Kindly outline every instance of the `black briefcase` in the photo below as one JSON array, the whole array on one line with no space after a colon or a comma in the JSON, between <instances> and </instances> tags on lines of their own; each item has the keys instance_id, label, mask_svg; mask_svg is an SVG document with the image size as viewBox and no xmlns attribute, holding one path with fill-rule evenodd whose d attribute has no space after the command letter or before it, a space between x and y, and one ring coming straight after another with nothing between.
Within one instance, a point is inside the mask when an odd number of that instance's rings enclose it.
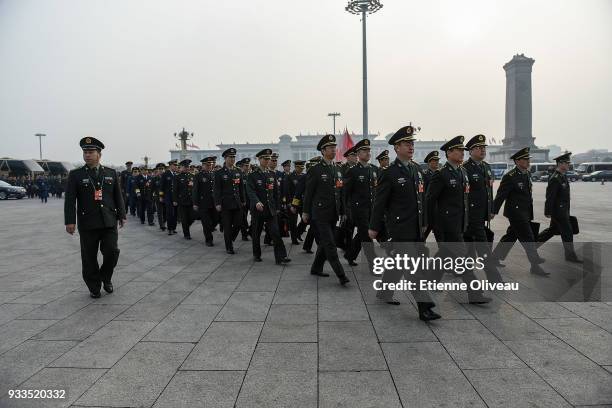
<instances>
[{"instance_id":1,"label":"black briefcase","mask_svg":"<svg viewBox=\"0 0 612 408\"><path fill-rule=\"evenodd\" d=\"M540 223L538 223L530 221L530 226L532 230L533 234L535 240L537 240L538 234L539 236Z\"/></svg>"},{"instance_id":2,"label":"black briefcase","mask_svg":"<svg viewBox=\"0 0 612 408\"><path fill-rule=\"evenodd\" d=\"M574 216L570 216L569 218L573 234L575 235L579 234L579 227L577 218Z\"/></svg>"}]
</instances>

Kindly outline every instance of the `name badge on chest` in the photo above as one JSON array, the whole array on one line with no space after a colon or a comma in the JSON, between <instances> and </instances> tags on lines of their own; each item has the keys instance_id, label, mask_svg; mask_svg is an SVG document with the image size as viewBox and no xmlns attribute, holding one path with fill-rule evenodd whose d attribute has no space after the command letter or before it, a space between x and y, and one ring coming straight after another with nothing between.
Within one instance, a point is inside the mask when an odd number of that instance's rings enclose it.
<instances>
[{"instance_id":1,"label":"name badge on chest","mask_svg":"<svg viewBox=\"0 0 612 408\"><path fill-rule=\"evenodd\" d=\"M102 201L102 189L94 189L94 200L97 201Z\"/></svg>"}]
</instances>

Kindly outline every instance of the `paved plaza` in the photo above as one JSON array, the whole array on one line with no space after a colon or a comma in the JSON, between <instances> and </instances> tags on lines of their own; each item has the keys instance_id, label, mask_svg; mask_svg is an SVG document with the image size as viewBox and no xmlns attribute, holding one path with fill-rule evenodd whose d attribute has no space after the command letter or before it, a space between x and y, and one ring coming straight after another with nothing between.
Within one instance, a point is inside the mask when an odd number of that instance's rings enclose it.
<instances>
[{"instance_id":1,"label":"paved plaza","mask_svg":"<svg viewBox=\"0 0 612 408\"><path fill-rule=\"evenodd\" d=\"M460 295L434 292L442 319L429 323L419 322L410 294L398 293L399 307L376 302L371 274L344 264L351 282L343 288L334 277L318 278L309 275L311 257L285 239L293 261L287 266L275 266L271 247L264 247L263 263L252 263L251 242L236 241L237 255L226 255L218 231L213 249L205 247L199 222L192 226L193 241L164 234L156 227L143 226L131 215L119 238L120 258L114 276L115 293L92 300L82 280L78 237L65 234L63 223L63 200L51 199L46 206L36 200L0 201L0 407L80 406L119 407L519 407L612 406L612 302L529 302L490 293L495 301L485 306L464 304ZM580 241L608 241L612 225L612 184L572 183L572 213L580 218ZM501 270L508 281L519 280L528 287L545 286L548 278L529 276L525 259ZM8 399L8 390L65 390L65 399ZM536 219L543 223L544 183L535 183L534 188ZM500 215L493 222L497 241L508 224ZM545 263L544 269L554 273L554 264Z\"/></svg>"}]
</instances>

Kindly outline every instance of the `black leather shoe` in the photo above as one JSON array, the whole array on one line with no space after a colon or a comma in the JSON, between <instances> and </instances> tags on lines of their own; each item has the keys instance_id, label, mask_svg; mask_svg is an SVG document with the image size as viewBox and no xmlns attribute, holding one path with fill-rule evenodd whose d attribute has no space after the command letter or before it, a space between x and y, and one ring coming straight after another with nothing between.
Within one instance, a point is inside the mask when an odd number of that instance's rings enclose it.
<instances>
[{"instance_id":1,"label":"black leather shoe","mask_svg":"<svg viewBox=\"0 0 612 408\"><path fill-rule=\"evenodd\" d=\"M342 275L344 276L340 276L339 279L340 284L344 286L345 284L350 282L350 281L346 275Z\"/></svg>"},{"instance_id":2,"label":"black leather shoe","mask_svg":"<svg viewBox=\"0 0 612 408\"><path fill-rule=\"evenodd\" d=\"M210 247L214 246L213 242L206 242L205 245L209 247Z\"/></svg>"},{"instance_id":3,"label":"black leather shoe","mask_svg":"<svg viewBox=\"0 0 612 408\"><path fill-rule=\"evenodd\" d=\"M104 283L103 286L104 290L108 293L112 293L114 289L113 290L113 286L112 282L107 282L109 283Z\"/></svg>"},{"instance_id":4,"label":"black leather shoe","mask_svg":"<svg viewBox=\"0 0 612 408\"><path fill-rule=\"evenodd\" d=\"M299 242L296 240L292 240L292 245L299 245Z\"/></svg>"},{"instance_id":5,"label":"black leather shoe","mask_svg":"<svg viewBox=\"0 0 612 408\"><path fill-rule=\"evenodd\" d=\"M242 239L242 241L249 241L249 240L248 236L243 236Z\"/></svg>"},{"instance_id":6,"label":"black leather shoe","mask_svg":"<svg viewBox=\"0 0 612 408\"><path fill-rule=\"evenodd\" d=\"M169 230L168 233L168 235L173 235L173 234L172 230Z\"/></svg>"},{"instance_id":7,"label":"black leather shoe","mask_svg":"<svg viewBox=\"0 0 612 408\"><path fill-rule=\"evenodd\" d=\"M262 258L260 257L254 257L254 262L262 262Z\"/></svg>"},{"instance_id":8,"label":"black leather shoe","mask_svg":"<svg viewBox=\"0 0 612 408\"><path fill-rule=\"evenodd\" d=\"M565 257L565 260L569 262L576 263L583 263L583 260L580 260L574 253L573 255L569 255Z\"/></svg>"},{"instance_id":9,"label":"black leather shoe","mask_svg":"<svg viewBox=\"0 0 612 408\"><path fill-rule=\"evenodd\" d=\"M233 249L230 249L226 250L227 255L228 254L233 254L231 255L235 254L234 250Z\"/></svg>"},{"instance_id":10,"label":"black leather shoe","mask_svg":"<svg viewBox=\"0 0 612 408\"><path fill-rule=\"evenodd\" d=\"M185 236L184 238L187 240L191 240L192 239L191 236Z\"/></svg>"},{"instance_id":11,"label":"black leather shoe","mask_svg":"<svg viewBox=\"0 0 612 408\"><path fill-rule=\"evenodd\" d=\"M419 319L423 321L429 321L436 320L441 318L441 315L437 314L437 313L430 309L425 309L420 312L419 313Z\"/></svg>"},{"instance_id":12,"label":"black leather shoe","mask_svg":"<svg viewBox=\"0 0 612 408\"><path fill-rule=\"evenodd\" d=\"M304 249L305 253L309 254L313 254L313 251L311 250Z\"/></svg>"},{"instance_id":13,"label":"black leather shoe","mask_svg":"<svg viewBox=\"0 0 612 408\"><path fill-rule=\"evenodd\" d=\"M314 275L322 277L328 277L331 276L327 273L323 272L315 272L311 271L311 274Z\"/></svg>"},{"instance_id":14,"label":"black leather shoe","mask_svg":"<svg viewBox=\"0 0 612 408\"><path fill-rule=\"evenodd\" d=\"M90 290L90 297L95 298L99 298L101 297L101 293L99 291L97 292L91 292Z\"/></svg>"},{"instance_id":15,"label":"black leather shoe","mask_svg":"<svg viewBox=\"0 0 612 408\"><path fill-rule=\"evenodd\" d=\"M540 276L549 276L550 274L550 273L545 271L538 265L533 265L530 270L531 274L537 275Z\"/></svg>"},{"instance_id":16,"label":"black leather shoe","mask_svg":"<svg viewBox=\"0 0 612 408\"><path fill-rule=\"evenodd\" d=\"M358 265L354 260L348 259L345 255L344 257L346 261L347 261L350 266L356 266Z\"/></svg>"},{"instance_id":17,"label":"black leather shoe","mask_svg":"<svg viewBox=\"0 0 612 408\"><path fill-rule=\"evenodd\" d=\"M167 229L164 227L160 227L161 231L165 231Z\"/></svg>"},{"instance_id":18,"label":"black leather shoe","mask_svg":"<svg viewBox=\"0 0 612 408\"><path fill-rule=\"evenodd\" d=\"M287 257L285 257L281 259L281 262L286 264L287 263L291 262L291 259Z\"/></svg>"},{"instance_id":19,"label":"black leather shoe","mask_svg":"<svg viewBox=\"0 0 612 408\"><path fill-rule=\"evenodd\" d=\"M150 223L147 225L151 226L155 226L155 223Z\"/></svg>"},{"instance_id":20,"label":"black leather shoe","mask_svg":"<svg viewBox=\"0 0 612 408\"><path fill-rule=\"evenodd\" d=\"M492 301L492 299L481 294L474 294L470 296L469 297L469 304L484 304L488 303Z\"/></svg>"}]
</instances>

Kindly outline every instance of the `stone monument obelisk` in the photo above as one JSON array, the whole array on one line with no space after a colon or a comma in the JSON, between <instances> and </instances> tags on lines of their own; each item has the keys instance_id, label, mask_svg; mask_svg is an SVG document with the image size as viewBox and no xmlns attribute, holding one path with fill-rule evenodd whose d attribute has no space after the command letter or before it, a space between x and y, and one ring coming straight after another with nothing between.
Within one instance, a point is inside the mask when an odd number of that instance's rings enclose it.
<instances>
[{"instance_id":1,"label":"stone monument obelisk","mask_svg":"<svg viewBox=\"0 0 612 408\"><path fill-rule=\"evenodd\" d=\"M517 54L503 66L506 74L505 124L505 134L502 147L499 151L495 152L492 158L497 161L508 161L510 156L521 148L530 147L534 162L548 161L548 149L538 149L535 144L535 138L532 134L532 83L531 79L532 67L535 60L522 54Z\"/></svg>"}]
</instances>

